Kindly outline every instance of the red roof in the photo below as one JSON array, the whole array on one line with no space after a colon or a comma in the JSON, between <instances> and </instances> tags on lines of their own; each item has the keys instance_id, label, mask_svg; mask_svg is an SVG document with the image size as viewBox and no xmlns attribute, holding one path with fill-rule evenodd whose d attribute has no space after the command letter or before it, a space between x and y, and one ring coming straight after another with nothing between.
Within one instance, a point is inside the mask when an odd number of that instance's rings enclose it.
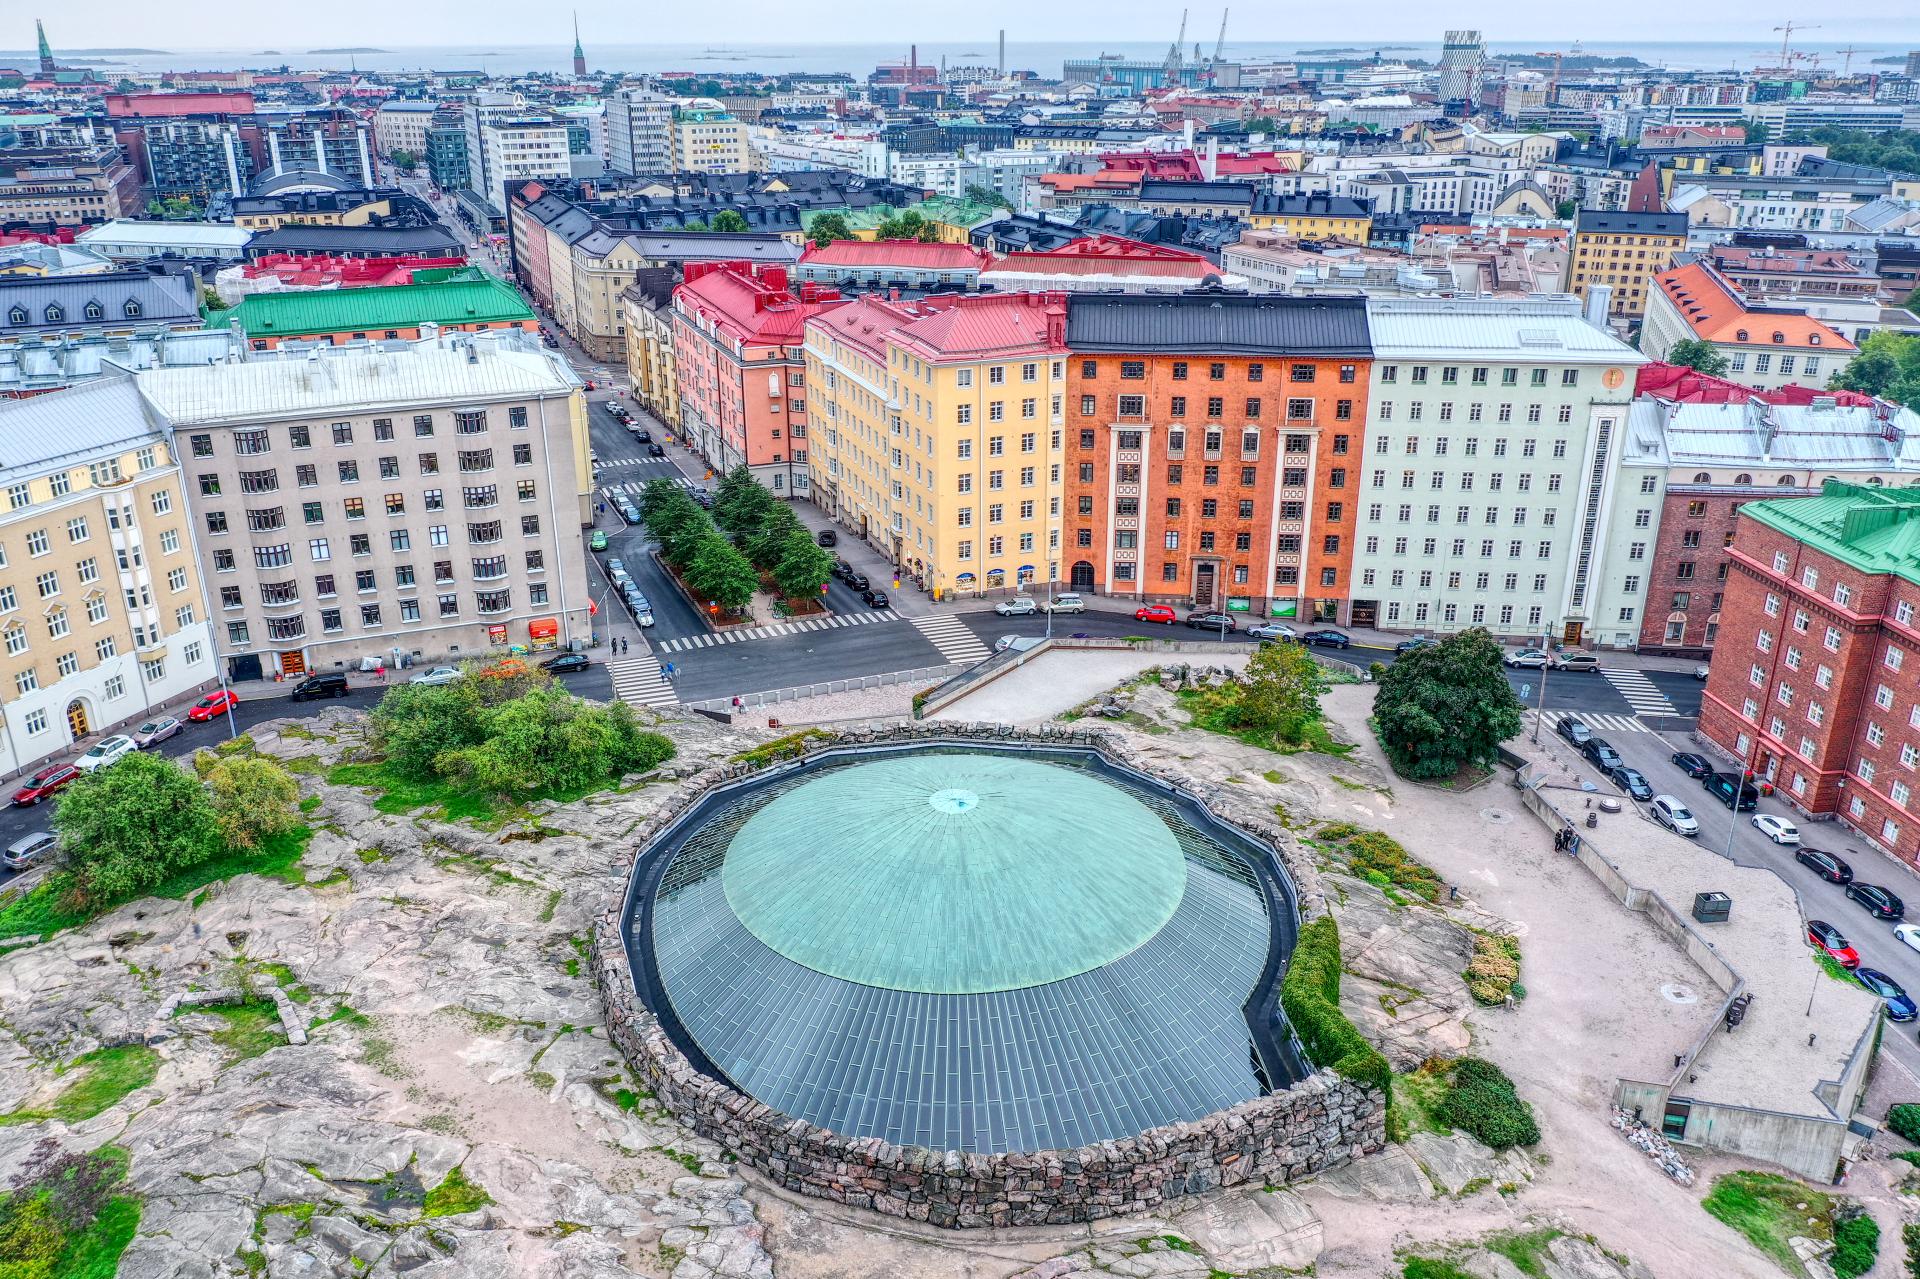
<instances>
[{"instance_id":1,"label":"red roof","mask_svg":"<svg viewBox=\"0 0 1920 1279\"><path fill-rule=\"evenodd\" d=\"M1686 366L1655 362L1642 365L1637 368L1635 394L1681 403L1723 404L1756 401L1775 404L1807 405L1816 397L1829 396L1845 406L1872 406L1873 397L1850 391L1830 391L1793 385L1762 391L1700 372Z\"/></svg>"},{"instance_id":2,"label":"red roof","mask_svg":"<svg viewBox=\"0 0 1920 1279\"><path fill-rule=\"evenodd\" d=\"M1108 174L1132 172L1157 180L1203 181L1204 158L1191 149L1167 152L1127 152L1105 153L1099 158ZM1216 177L1286 173L1293 171L1292 165L1274 151L1245 153L1221 153L1214 160Z\"/></svg>"},{"instance_id":3,"label":"red roof","mask_svg":"<svg viewBox=\"0 0 1920 1279\"><path fill-rule=\"evenodd\" d=\"M690 263L685 267L686 281L675 289L675 307L688 306L727 328L740 341L798 345L803 339L804 322L826 309L842 304L839 293L805 285L799 297L789 290L786 269L747 262Z\"/></svg>"},{"instance_id":4,"label":"red roof","mask_svg":"<svg viewBox=\"0 0 1920 1279\"><path fill-rule=\"evenodd\" d=\"M246 278L274 277L293 287L314 288L332 285L361 286L412 284L414 271L464 267L464 259L397 256L364 259L333 257L301 257L273 253L240 268Z\"/></svg>"},{"instance_id":5,"label":"red roof","mask_svg":"<svg viewBox=\"0 0 1920 1279\"><path fill-rule=\"evenodd\" d=\"M931 270L978 270L987 264L990 255L969 244L923 242L905 239L880 241L836 240L824 246L810 245L799 260L802 266L830 266L860 268L898 267Z\"/></svg>"},{"instance_id":6,"label":"red roof","mask_svg":"<svg viewBox=\"0 0 1920 1279\"><path fill-rule=\"evenodd\" d=\"M938 300L946 305L926 307L927 313L900 327L896 340L934 360L1061 353L1065 351L1066 296L1062 293L1024 293L1003 295L955 296Z\"/></svg>"}]
</instances>

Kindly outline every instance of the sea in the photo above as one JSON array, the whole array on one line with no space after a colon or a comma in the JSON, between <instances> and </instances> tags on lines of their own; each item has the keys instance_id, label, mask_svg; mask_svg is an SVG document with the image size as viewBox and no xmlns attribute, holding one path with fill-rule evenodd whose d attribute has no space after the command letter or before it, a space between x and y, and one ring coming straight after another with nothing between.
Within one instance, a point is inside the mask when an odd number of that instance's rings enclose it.
<instances>
[{"instance_id":1,"label":"sea","mask_svg":"<svg viewBox=\"0 0 1920 1279\"><path fill-rule=\"evenodd\" d=\"M491 73L567 72L571 65L571 43L533 46L475 45L327 52L296 48L194 49L131 52L58 50L63 65L94 67L102 72L221 71L242 69L361 70L380 72L479 70ZM844 73L862 78L880 64L907 61L911 42L854 44L587 45L588 63L596 71L648 74L754 72L779 74ZM1595 56L1628 56L1674 70L1749 70L1778 63L1778 45L1757 33L1755 40L1734 42L1582 41L1578 51ZM1299 57L1381 57L1387 60L1438 60L1438 42L1345 46L1325 41L1308 44L1228 41L1224 56L1240 62L1286 61ZM1105 54L1158 62L1166 57L1167 43L1123 42L1104 44L1008 41L1007 67L1058 79L1065 60ZM971 42L927 42L916 47L922 64L991 67L999 56L993 37ZM1920 24L1904 36L1850 46L1853 71L1893 69L1874 59L1900 57L1920 46ZM1845 42L1795 42L1795 50L1819 56L1821 69L1837 73L1847 59ZM1489 43L1493 55L1527 53L1553 46L1552 41ZM0 65L32 65L35 55L30 51L0 51Z\"/></svg>"}]
</instances>

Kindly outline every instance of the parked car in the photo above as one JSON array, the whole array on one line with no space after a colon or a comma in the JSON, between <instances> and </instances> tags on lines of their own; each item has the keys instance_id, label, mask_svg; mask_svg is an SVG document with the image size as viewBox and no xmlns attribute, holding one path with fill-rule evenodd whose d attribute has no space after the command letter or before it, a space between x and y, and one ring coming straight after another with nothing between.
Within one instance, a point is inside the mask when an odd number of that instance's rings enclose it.
<instances>
[{"instance_id":1,"label":"parked car","mask_svg":"<svg viewBox=\"0 0 1920 1279\"><path fill-rule=\"evenodd\" d=\"M17 872L26 870L50 857L57 847L57 837L51 832L37 831L15 840L0 855L0 861L6 868Z\"/></svg>"},{"instance_id":2,"label":"parked car","mask_svg":"<svg viewBox=\"0 0 1920 1279\"><path fill-rule=\"evenodd\" d=\"M1792 823L1772 814L1757 814L1751 818L1752 825L1763 833L1774 843L1785 845L1798 845L1801 841L1797 827Z\"/></svg>"},{"instance_id":3,"label":"parked car","mask_svg":"<svg viewBox=\"0 0 1920 1279\"><path fill-rule=\"evenodd\" d=\"M462 678L464 673L458 666L438 666L411 678L410 683L431 686L440 686L450 684Z\"/></svg>"},{"instance_id":4,"label":"parked car","mask_svg":"<svg viewBox=\"0 0 1920 1279\"><path fill-rule=\"evenodd\" d=\"M618 504L616 508L624 523L628 525L638 525L641 521L641 513L632 503L624 501Z\"/></svg>"},{"instance_id":5,"label":"parked car","mask_svg":"<svg viewBox=\"0 0 1920 1279\"><path fill-rule=\"evenodd\" d=\"M619 557L610 557L605 562L605 570L611 577L625 577L630 576L625 572L624 560Z\"/></svg>"},{"instance_id":6,"label":"parked car","mask_svg":"<svg viewBox=\"0 0 1920 1279\"><path fill-rule=\"evenodd\" d=\"M838 541L837 532L831 529L825 529L818 532L815 539L818 546L823 547L831 547L836 546Z\"/></svg>"},{"instance_id":7,"label":"parked car","mask_svg":"<svg viewBox=\"0 0 1920 1279\"><path fill-rule=\"evenodd\" d=\"M1299 637L1302 643L1344 650L1351 646L1351 638L1343 632L1328 628L1307 631Z\"/></svg>"},{"instance_id":8,"label":"parked car","mask_svg":"<svg viewBox=\"0 0 1920 1279\"><path fill-rule=\"evenodd\" d=\"M1699 664L1694 667L1692 673L1694 679L1704 682L1709 678L1709 666L1706 664Z\"/></svg>"},{"instance_id":9,"label":"parked car","mask_svg":"<svg viewBox=\"0 0 1920 1279\"><path fill-rule=\"evenodd\" d=\"M1912 1021L1920 1010L1899 984L1885 974L1873 969L1858 967L1853 970L1853 975L1859 983L1884 1001L1889 1019L1898 1022Z\"/></svg>"},{"instance_id":10,"label":"parked car","mask_svg":"<svg viewBox=\"0 0 1920 1279\"><path fill-rule=\"evenodd\" d=\"M843 580L855 571L850 563L842 559L836 557L831 572L832 576Z\"/></svg>"},{"instance_id":11,"label":"parked car","mask_svg":"<svg viewBox=\"0 0 1920 1279\"><path fill-rule=\"evenodd\" d=\"M1904 904L1900 898L1884 887L1855 880L1844 887L1847 897L1860 905L1876 918L1898 920L1904 918Z\"/></svg>"},{"instance_id":12,"label":"parked car","mask_svg":"<svg viewBox=\"0 0 1920 1279\"><path fill-rule=\"evenodd\" d=\"M844 579L849 588L857 592L863 592L870 588L871 583L869 578L856 570L850 569Z\"/></svg>"},{"instance_id":13,"label":"parked car","mask_svg":"<svg viewBox=\"0 0 1920 1279\"><path fill-rule=\"evenodd\" d=\"M1671 762L1682 769L1689 778L1698 779L1706 777L1714 771L1713 765L1704 757L1693 752L1677 751L1671 755Z\"/></svg>"},{"instance_id":14,"label":"parked car","mask_svg":"<svg viewBox=\"0 0 1920 1279\"><path fill-rule=\"evenodd\" d=\"M1016 596L996 603L994 607L995 613L1001 616L1020 616L1037 613L1039 609L1037 602L1029 596Z\"/></svg>"},{"instance_id":15,"label":"parked car","mask_svg":"<svg viewBox=\"0 0 1920 1279\"><path fill-rule=\"evenodd\" d=\"M1835 855L1811 848L1802 846L1794 854L1796 861L1812 870L1823 879L1829 882L1844 885L1851 883L1854 876L1850 865Z\"/></svg>"},{"instance_id":16,"label":"parked car","mask_svg":"<svg viewBox=\"0 0 1920 1279\"><path fill-rule=\"evenodd\" d=\"M1920 925L1905 923L1894 926L1892 932L1894 937L1910 948L1920 951Z\"/></svg>"},{"instance_id":17,"label":"parked car","mask_svg":"<svg viewBox=\"0 0 1920 1279\"><path fill-rule=\"evenodd\" d=\"M1086 609L1085 601L1079 593L1068 592L1057 595L1044 606L1046 612L1061 614L1071 614L1084 613Z\"/></svg>"},{"instance_id":18,"label":"parked car","mask_svg":"<svg viewBox=\"0 0 1920 1279\"><path fill-rule=\"evenodd\" d=\"M238 706L239 699L232 691L223 689L204 696L189 709L187 716L188 722L203 722L211 720L225 713L229 707Z\"/></svg>"},{"instance_id":19,"label":"parked car","mask_svg":"<svg viewBox=\"0 0 1920 1279\"><path fill-rule=\"evenodd\" d=\"M632 427L632 433L636 441L645 444L651 444L653 441L650 430L642 427L634 426L630 423Z\"/></svg>"},{"instance_id":20,"label":"parked car","mask_svg":"<svg viewBox=\"0 0 1920 1279\"><path fill-rule=\"evenodd\" d=\"M1630 766L1620 765L1609 770L1608 777L1615 785L1637 801L1650 801L1653 797L1653 791L1643 775Z\"/></svg>"},{"instance_id":21,"label":"parked car","mask_svg":"<svg viewBox=\"0 0 1920 1279\"><path fill-rule=\"evenodd\" d=\"M1824 952L1848 970L1859 967L1860 960L1857 952L1839 930L1823 920L1812 919L1807 921L1806 933L1808 944ZM1911 925L1900 925L1904 928L1911 928Z\"/></svg>"},{"instance_id":22,"label":"parked car","mask_svg":"<svg viewBox=\"0 0 1920 1279\"><path fill-rule=\"evenodd\" d=\"M564 653L541 662L541 668L554 674L571 673L586 670L591 664L589 658L583 654L573 653Z\"/></svg>"},{"instance_id":23,"label":"parked car","mask_svg":"<svg viewBox=\"0 0 1920 1279\"><path fill-rule=\"evenodd\" d=\"M665 458L665 449L660 443L649 443L647 446L647 452L650 457L659 458Z\"/></svg>"},{"instance_id":24,"label":"parked car","mask_svg":"<svg viewBox=\"0 0 1920 1279\"><path fill-rule=\"evenodd\" d=\"M689 489L689 494L696 504L705 509L711 509L713 502L713 496L711 492L704 488Z\"/></svg>"},{"instance_id":25,"label":"parked car","mask_svg":"<svg viewBox=\"0 0 1920 1279\"><path fill-rule=\"evenodd\" d=\"M70 762L45 767L29 778L13 795L11 801L12 805L20 807L30 806L43 802L77 780L81 775L78 769Z\"/></svg>"},{"instance_id":26,"label":"parked car","mask_svg":"<svg viewBox=\"0 0 1920 1279\"><path fill-rule=\"evenodd\" d=\"M1599 659L1593 655L1576 650L1571 650L1556 655L1553 659L1553 665L1556 670L1578 673L1593 673L1599 669Z\"/></svg>"},{"instance_id":27,"label":"parked car","mask_svg":"<svg viewBox=\"0 0 1920 1279\"><path fill-rule=\"evenodd\" d=\"M1502 660L1509 668L1545 668L1550 660L1549 656L1543 649L1528 647L1515 650L1505 655Z\"/></svg>"},{"instance_id":28,"label":"parked car","mask_svg":"<svg viewBox=\"0 0 1920 1279\"><path fill-rule=\"evenodd\" d=\"M1230 614L1216 610L1192 612L1184 620L1184 625L1190 628L1220 632L1232 632L1237 630L1236 622Z\"/></svg>"},{"instance_id":29,"label":"parked car","mask_svg":"<svg viewBox=\"0 0 1920 1279\"><path fill-rule=\"evenodd\" d=\"M590 550L594 552L604 552L608 549L609 541L605 531L596 530L590 535L589 544Z\"/></svg>"},{"instance_id":30,"label":"parked car","mask_svg":"<svg viewBox=\"0 0 1920 1279\"><path fill-rule=\"evenodd\" d=\"M83 772L91 773L118 761L122 757L136 752L138 748L131 737L123 734L117 734L102 739L75 761L75 766Z\"/></svg>"},{"instance_id":31,"label":"parked car","mask_svg":"<svg viewBox=\"0 0 1920 1279\"><path fill-rule=\"evenodd\" d=\"M1697 820L1680 800L1670 795L1662 794L1654 797L1649 806L1649 811L1656 822L1677 834L1688 837L1695 837L1700 833Z\"/></svg>"},{"instance_id":32,"label":"parked car","mask_svg":"<svg viewBox=\"0 0 1920 1279\"><path fill-rule=\"evenodd\" d=\"M312 675L293 689L289 699L297 702L304 701L343 697L351 691L345 673L329 672Z\"/></svg>"},{"instance_id":33,"label":"parked car","mask_svg":"<svg viewBox=\"0 0 1920 1279\"><path fill-rule=\"evenodd\" d=\"M1404 655L1418 650L1422 648L1435 645L1437 641L1427 636L1417 635L1396 644L1394 652L1398 655Z\"/></svg>"},{"instance_id":34,"label":"parked car","mask_svg":"<svg viewBox=\"0 0 1920 1279\"><path fill-rule=\"evenodd\" d=\"M160 717L143 723L130 734L138 749L147 749L183 731L185 726L177 719L172 717Z\"/></svg>"},{"instance_id":35,"label":"parked car","mask_svg":"<svg viewBox=\"0 0 1920 1279\"><path fill-rule=\"evenodd\" d=\"M1613 770L1624 766L1624 762L1615 749L1604 739L1593 736L1581 745L1581 750L1602 772L1610 775Z\"/></svg>"},{"instance_id":36,"label":"parked car","mask_svg":"<svg viewBox=\"0 0 1920 1279\"><path fill-rule=\"evenodd\" d=\"M1249 627L1247 633L1249 637L1265 641L1292 641L1298 639L1298 632L1292 627L1283 623L1269 621Z\"/></svg>"},{"instance_id":37,"label":"parked car","mask_svg":"<svg viewBox=\"0 0 1920 1279\"><path fill-rule=\"evenodd\" d=\"M1703 786L1716 800L1738 811L1752 811L1757 807L1758 791L1751 783L1745 782L1737 775L1729 773L1713 772L1702 779Z\"/></svg>"},{"instance_id":38,"label":"parked car","mask_svg":"<svg viewBox=\"0 0 1920 1279\"><path fill-rule=\"evenodd\" d=\"M1135 610L1134 620L1170 625L1176 624L1179 619L1176 610L1166 605L1148 605Z\"/></svg>"},{"instance_id":39,"label":"parked car","mask_svg":"<svg viewBox=\"0 0 1920 1279\"><path fill-rule=\"evenodd\" d=\"M1583 747L1593 736L1591 729L1578 719L1569 715L1561 718L1556 725L1556 732L1569 742L1577 747Z\"/></svg>"},{"instance_id":40,"label":"parked car","mask_svg":"<svg viewBox=\"0 0 1920 1279\"><path fill-rule=\"evenodd\" d=\"M871 607L877 609L890 609L890 600L885 591L875 588L862 591L862 599Z\"/></svg>"}]
</instances>

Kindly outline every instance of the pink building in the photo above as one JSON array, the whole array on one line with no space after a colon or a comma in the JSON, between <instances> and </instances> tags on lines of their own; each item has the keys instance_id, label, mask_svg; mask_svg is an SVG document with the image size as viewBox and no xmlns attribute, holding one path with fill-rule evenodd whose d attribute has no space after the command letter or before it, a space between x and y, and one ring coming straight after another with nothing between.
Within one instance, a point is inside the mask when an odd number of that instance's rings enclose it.
<instances>
[{"instance_id":1,"label":"pink building","mask_svg":"<svg viewBox=\"0 0 1920 1279\"><path fill-rule=\"evenodd\" d=\"M685 281L675 290L673 302L674 355L681 406L681 425L689 443L718 474L744 463L779 497L807 497L807 403L804 369L805 321L844 304L838 292L804 284L792 290L786 268L745 262L687 264Z\"/></svg>"}]
</instances>

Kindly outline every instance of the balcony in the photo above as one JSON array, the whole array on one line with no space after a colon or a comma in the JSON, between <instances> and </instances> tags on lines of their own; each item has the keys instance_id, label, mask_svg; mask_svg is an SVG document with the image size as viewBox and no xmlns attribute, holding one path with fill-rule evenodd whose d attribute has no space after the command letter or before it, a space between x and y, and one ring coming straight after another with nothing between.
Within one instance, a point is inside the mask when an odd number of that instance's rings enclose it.
<instances>
[{"instance_id":1,"label":"balcony","mask_svg":"<svg viewBox=\"0 0 1920 1279\"><path fill-rule=\"evenodd\" d=\"M483 615L492 615L512 611L511 591L492 591L490 592L477 592L475 597L478 612Z\"/></svg>"}]
</instances>

